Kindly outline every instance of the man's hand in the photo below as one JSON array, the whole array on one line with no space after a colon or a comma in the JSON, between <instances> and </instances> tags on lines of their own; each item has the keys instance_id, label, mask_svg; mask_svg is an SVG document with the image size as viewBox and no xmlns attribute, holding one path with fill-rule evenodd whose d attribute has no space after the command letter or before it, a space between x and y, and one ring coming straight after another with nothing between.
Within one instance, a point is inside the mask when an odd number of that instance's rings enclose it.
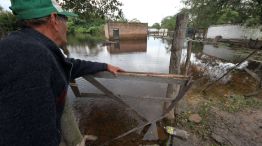
<instances>
[{"instance_id":1,"label":"man's hand","mask_svg":"<svg viewBox=\"0 0 262 146\"><path fill-rule=\"evenodd\" d=\"M110 73L116 74L118 72L124 72L124 70L118 67L108 64L107 65L107 71L112 72Z\"/></svg>"},{"instance_id":2,"label":"man's hand","mask_svg":"<svg viewBox=\"0 0 262 146\"><path fill-rule=\"evenodd\" d=\"M93 141L97 140L97 137L93 135L85 135L82 140L81 143L80 143L75 146L87 146L85 145L91 142L95 142Z\"/></svg>"}]
</instances>

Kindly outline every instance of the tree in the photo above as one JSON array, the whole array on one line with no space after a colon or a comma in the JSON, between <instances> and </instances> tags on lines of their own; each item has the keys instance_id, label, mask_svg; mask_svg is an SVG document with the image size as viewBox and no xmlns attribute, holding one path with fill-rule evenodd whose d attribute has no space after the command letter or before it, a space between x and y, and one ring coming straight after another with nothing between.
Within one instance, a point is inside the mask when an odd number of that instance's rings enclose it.
<instances>
[{"instance_id":1,"label":"tree","mask_svg":"<svg viewBox=\"0 0 262 146\"><path fill-rule=\"evenodd\" d=\"M168 16L163 19L162 18L161 24L161 28L165 28L169 30L174 30L176 25L176 16L175 15L173 16Z\"/></svg>"},{"instance_id":2,"label":"tree","mask_svg":"<svg viewBox=\"0 0 262 146\"><path fill-rule=\"evenodd\" d=\"M194 28L207 28L211 25L215 24L219 16L219 15L217 12L219 11L218 2L219 0L211 1L213 0L184 0L185 5L188 7L188 11L190 14L190 25Z\"/></svg>"},{"instance_id":3,"label":"tree","mask_svg":"<svg viewBox=\"0 0 262 146\"><path fill-rule=\"evenodd\" d=\"M16 30L17 26L16 25L16 19L14 15L10 12L1 10L0 13L0 37L1 37L11 31L12 31Z\"/></svg>"},{"instance_id":4,"label":"tree","mask_svg":"<svg viewBox=\"0 0 262 146\"><path fill-rule=\"evenodd\" d=\"M231 1L225 0L183 0L187 10L190 14L191 24L189 24L195 28L207 28L211 25L227 23L236 24L241 24L249 26L253 26L260 25L262 24L262 1L260 0L229 0Z\"/></svg>"},{"instance_id":5,"label":"tree","mask_svg":"<svg viewBox=\"0 0 262 146\"><path fill-rule=\"evenodd\" d=\"M240 13L240 16L244 16L240 18L243 19L244 19L244 24L246 24L248 26L254 26L261 25L262 23L262 1L260 0L241 0L241 3L239 7L237 7L236 11ZM232 5L231 7L233 7Z\"/></svg>"},{"instance_id":6,"label":"tree","mask_svg":"<svg viewBox=\"0 0 262 146\"><path fill-rule=\"evenodd\" d=\"M122 3L117 0L75 0L77 1L69 0L63 0L61 3L62 7L65 9L70 10L76 13L80 16L80 18L87 20L100 18L103 19L118 19L122 17L123 17L123 13L121 9L118 7L122 6Z\"/></svg>"},{"instance_id":7,"label":"tree","mask_svg":"<svg viewBox=\"0 0 262 146\"><path fill-rule=\"evenodd\" d=\"M128 18L127 20L125 17L121 17L116 21L121 22L128 22Z\"/></svg>"},{"instance_id":8,"label":"tree","mask_svg":"<svg viewBox=\"0 0 262 146\"><path fill-rule=\"evenodd\" d=\"M218 17L217 24L234 24L241 23L241 21L242 21L240 16L238 12L234 10L230 9L226 9L221 11L222 13L220 17L219 18Z\"/></svg>"},{"instance_id":9,"label":"tree","mask_svg":"<svg viewBox=\"0 0 262 146\"><path fill-rule=\"evenodd\" d=\"M161 27L159 23L155 23L150 27L152 28L159 29L157 30L161 29Z\"/></svg>"},{"instance_id":10,"label":"tree","mask_svg":"<svg viewBox=\"0 0 262 146\"><path fill-rule=\"evenodd\" d=\"M133 19L128 22L132 22L139 23L141 22L136 18Z\"/></svg>"},{"instance_id":11,"label":"tree","mask_svg":"<svg viewBox=\"0 0 262 146\"><path fill-rule=\"evenodd\" d=\"M83 33L100 34L103 30L102 24L103 25L108 20L114 20L127 22L127 19L125 19L122 11L119 7L123 4L117 0L79 0L75 1L71 0L56 0L60 2L61 6L65 9L69 11L73 11L75 13L79 15L79 17L75 18L69 18L70 22L68 28L70 33L79 32Z\"/></svg>"}]
</instances>

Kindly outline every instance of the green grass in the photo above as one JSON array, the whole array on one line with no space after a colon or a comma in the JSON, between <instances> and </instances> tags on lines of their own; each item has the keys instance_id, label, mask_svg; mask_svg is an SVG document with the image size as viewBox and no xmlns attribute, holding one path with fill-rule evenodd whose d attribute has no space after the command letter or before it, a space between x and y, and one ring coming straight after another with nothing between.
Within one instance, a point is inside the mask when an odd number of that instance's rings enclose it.
<instances>
[{"instance_id":1,"label":"green grass","mask_svg":"<svg viewBox=\"0 0 262 146\"><path fill-rule=\"evenodd\" d=\"M220 102L219 107L219 108L223 110L231 113L238 112L247 108L262 108L262 101L256 98L251 98L253 97L248 98L244 98L246 97L239 95L236 95L228 97L227 98L225 102Z\"/></svg>"}]
</instances>

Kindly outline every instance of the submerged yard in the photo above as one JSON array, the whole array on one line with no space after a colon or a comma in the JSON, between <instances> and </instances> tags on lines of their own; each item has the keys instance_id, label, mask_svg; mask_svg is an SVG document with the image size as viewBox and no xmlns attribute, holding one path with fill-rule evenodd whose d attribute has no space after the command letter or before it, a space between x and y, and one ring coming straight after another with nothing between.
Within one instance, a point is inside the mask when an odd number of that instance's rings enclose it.
<instances>
[{"instance_id":1,"label":"submerged yard","mask_svg":"<svg viewBox=\"0 0 262 146\"><path fill-rule=\"evenodd\" d=\"M258 90L259 83L243 69L255 70L261 77L262 68L259 61L261 52L259 52L250 60L245 62L223 79L215 84L204 92L201 92L209 82L212 82L218 78L239 62L243 57L249 54L252 50L229 46L225 44L215 47L211 45L199 43L194 43L192 50L190 73L194 80L193 86L184 98L179 104L179 108L176 123L178 128L185 130L190 133L189 139L185 141L175 137L171 138L164 130L165 124L164 121L156 123L157 129L151 127L145 135L141 135L139 130L128 135L109 144L114 146L131 145L129 146L151 144L164 145L168 143L173 139L176 146L177 145L261 145L262 108L262 94L259 93L253 96L243 97ZM79 42L68 46L71 57L94 61L105 62L118 66L128 71L145 72L168 73L170 54L170 43L165 39L149 37L147 40L120 42L120 46L104 46L100 43ZM81 131L84 134L90 134L98 136L98 140L92 143L94 145L100 145L143 123L144 122L131 112L109 98L72 98L75 96L70 92ZM99 79L100 82L116 94L127 95L141 97L165 97L167 84L141 81L129 81L106 79ZM164 102L145 98L129 98L123 97L122 100L148 120L151 120L159 116L163 111L163 106ZM88 93L100 93L100 91L84 80L79 78L77 81L80 91ZM197 122L191 119L192 115L200 116L201 120ZM182 60L185 60L186 52L186 47L182 53Z\"/></svg>"}]
</instances>

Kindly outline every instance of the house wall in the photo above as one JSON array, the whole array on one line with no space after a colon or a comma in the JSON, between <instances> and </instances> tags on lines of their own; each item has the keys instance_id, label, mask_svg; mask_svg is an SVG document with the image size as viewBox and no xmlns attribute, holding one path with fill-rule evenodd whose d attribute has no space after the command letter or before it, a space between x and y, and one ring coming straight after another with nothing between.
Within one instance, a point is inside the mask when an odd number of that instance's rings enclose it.
<instances>
[{"instance_id":1,"label":"house wall","mask_svg":"<svg viewBox=\"0 0 262 146\"><path fill-rule=\"evenodd\" d=\"M108 25L109 24L105 24L104 28L105 34L105 36L108 40L109 38L109 33L108 28L109 30Z\"/></svg>"},{"instance_id":2,"label":"house wall","mask_svg":"<svg viewBox=\"0 0 262 146\"><path fill-rule=\"evenodd\" d=\"M107 39L112 40L113 38L113 29L119 29L120 40L133 39L145 39L147 38L147 34L148 24L146 23L135 23L117 22L109 22L105 25L104 30L105 28L105 35Z\"/></svg>"},{"instance_id":3,"label":"house wall","mask_svg":"<svg viewBox=\"0 0 262 146\"><path fill-rule=\"evenodd\" d=\"M247 28L243 26L237 25L214 25L216 26L211 26L208 28L207 37L207 38L211 38L213 39L217 36L222 36L223 39L258 39L262 40L262 33L261 28Z\"/></svg>"}]
</instances>

